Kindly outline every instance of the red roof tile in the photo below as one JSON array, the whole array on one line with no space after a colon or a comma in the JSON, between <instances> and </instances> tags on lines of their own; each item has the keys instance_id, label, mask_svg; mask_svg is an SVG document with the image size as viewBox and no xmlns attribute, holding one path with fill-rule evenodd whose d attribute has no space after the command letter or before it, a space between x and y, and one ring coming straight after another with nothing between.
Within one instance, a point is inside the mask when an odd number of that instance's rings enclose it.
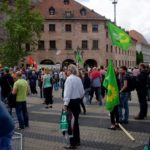
<instances>
[{"instance_id":1,"label":"red roof tile","mask_svg":"<svg viewBox=\"0 0 150 150\"><path fill-rule=\"evenodd\" d=\"M129 30L129 35L139 43L145 44L146 45L150 45L148 43L142 34L137 31L133 30L131 30L130 32Z\"/></svg>"},{"instance_id":2,"label":"red roof tile","mask_svg":"<svg viewBox=\"0 0 150 150\"><path fill-rule=\"evenodd\" d=\"M92 20L90 19L95 20L106 20L106 18L105 17L100 15L92 10L91 10L79 3L74 0L70 0L70 1L69 5L64 5L64 1L62 0L41 0L41 2L40 2L34 7L38 9L45 18L46 19L68 19L65 16L65 11L71 11L73 13L73 17L69 18L70 19L79 19L86 20L84 19ZM49 15L49 9L50 7L54 7L55 9L55 15ZM87 14L86 16L81 16L80 11L83 7L84 9L85 7Z\"/></svg>"}]
</instances>

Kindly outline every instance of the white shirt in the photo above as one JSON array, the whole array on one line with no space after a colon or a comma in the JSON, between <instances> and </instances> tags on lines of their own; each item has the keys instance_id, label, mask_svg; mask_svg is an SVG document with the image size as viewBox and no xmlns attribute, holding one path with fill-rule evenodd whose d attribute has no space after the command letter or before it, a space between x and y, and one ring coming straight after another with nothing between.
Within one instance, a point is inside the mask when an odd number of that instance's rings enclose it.
<instances>
[{"instance_id":1,"label":"white shirt","mask_svg":"<svg viewBox=\"0 0 150 150\"><path fill-rule=\"evenodd\" d=\"M76 76L71 74L69 77L68 76L65 82L64 95L64 105L65 105L69 106L68 105L70 101L70 99L74 99L81 98L84 96L84 90L82 82L80 78Z\"/></svg>"},{"instance_id":2,"label":"white shirt","mask_svg":"<svg viewBox=\"0 0 150 150\"><path fill-rule=\"evenodd\" d=\"M62 79L64 79L64 73L62 72L59 73L59 78Z\"/></svg>"}]
</instances>

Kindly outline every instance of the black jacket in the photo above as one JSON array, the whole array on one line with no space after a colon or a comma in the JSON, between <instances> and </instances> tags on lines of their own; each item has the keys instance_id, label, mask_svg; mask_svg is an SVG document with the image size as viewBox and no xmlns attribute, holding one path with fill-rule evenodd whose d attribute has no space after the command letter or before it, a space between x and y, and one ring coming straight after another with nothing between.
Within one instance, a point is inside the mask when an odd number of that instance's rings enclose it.
<instances>
[{"instance_id":1,"label":"black jacket","mask_svg":"<svg viewBox=\"0 0 150 150\"><path fill-rule=\"evenodd\" d=\"M143 92L145 92L143 93L147 92L147 80L148 74L147 70L142 70L138 76L137 77L136 82L137 80L137 86L136 84L137 88L136 86L137 92Z\"/></svg>"},{"instance_id":2,"label":"black jacket","mask_svg":"<svg viewBox=\"0 0 150 150\"><path fill-rule=\"evenodd\" d=\"M5 98L10 94L13 87L14 82L13 78L10 74L7 74L3 75L0 79L1 93L4 98Z\"/></svg>"},{"instance_id":3,"label":"black jacket","mask_svg":"<svg viewBox=\"0 0 150 150\"><path fill-rule=\"evenodd\" d=\"M88 77L84 77L83 82L84 89L87 89L91 87L91 81L89 77L87 76Z\"/></svg>"}]
</instances>

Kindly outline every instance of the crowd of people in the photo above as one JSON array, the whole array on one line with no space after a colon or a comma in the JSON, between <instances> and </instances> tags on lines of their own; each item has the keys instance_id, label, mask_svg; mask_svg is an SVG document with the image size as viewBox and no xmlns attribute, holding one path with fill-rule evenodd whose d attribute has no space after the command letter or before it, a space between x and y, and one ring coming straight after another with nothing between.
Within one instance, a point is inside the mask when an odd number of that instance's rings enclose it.
<instances>
[{"instance_id":1,"label":"crowd of people","mask_svg":"<svg viewBox=\"0 0 150 150\"><path fill-rule=\"evenodd\" d=\"M60 70L46 68L42 68L38 70L33 69L35 68L30 67L26 69L24 68L16 68L18 67L11 68L5 67L0 70L1 99L3 103L8 104L8 110L10 115L12 115L12 108L15 107L16 111L17 118L19 123L18 129L21 130L29 126L29 120L26 102L28 95L38 96L37 86L39 86L40 97L46 99L42 102L45 104L45 108L48 109L53 107L53 92L55 89L56 93L59 89L62 89L62 98L64 102L64 110L70 110L73 114L75 119L74 124L73 137L70 138L70 145L63 147L66 149L74 149L80 145L80 133L78 119L81 112L86 115L86 105L89 105L93 103L92 100L95 93L97 102L101 106L105 104L105 99L107 94L107 90L103 85L103 81L104 81L107 70L104 66L97 68L96 67L85 69L79 68L74 65L70 65L64 67ZM108 128L114 130L119 127L118 124L122 123L129 124L129 109L128 100L131 99L131 90L129 90L129 86L131 81L131 76L134 80L136 89L140 108L139 112L135 118L141 120L146 118L148 109L147 101L150 101L150 71L149 67L144 64L140 64L138 68L128 69L125 65L115 69L117 82L119 90L120 99L120 103L116 106L114 108L112 112L110 112L111 126ZM14 129L13 124L11 130L5 134L1 134L1 131L4 126L0 123L0 139L5 138L12 133ZM11 107L10 103L14 95L16 101L15 106ZM5 112L5 114L12 124L9 114ZM4 107L0 107L0 111L5 109ZM0 147L3 141L0 140ZM1 119L1 115L0 115L0 121ZM9 144L6 146L10 145L10 141Z\"/></svg>"}]
</instances>

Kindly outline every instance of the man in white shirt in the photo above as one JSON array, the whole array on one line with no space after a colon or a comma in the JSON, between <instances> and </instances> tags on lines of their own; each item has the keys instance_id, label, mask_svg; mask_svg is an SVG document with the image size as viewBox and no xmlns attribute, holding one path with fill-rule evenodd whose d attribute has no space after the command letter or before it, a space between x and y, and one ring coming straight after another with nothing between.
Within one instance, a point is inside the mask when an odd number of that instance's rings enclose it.
<instances>
[{"instance_id":1,"label":"man in white shirt","mask_svg":"<svg viewBox=\"0 0 150 150\"><path fill-rule=\"evenodd\" d=\"M76 66L72 65L69 65L68 67L67 74L68 76L65 83L64 94L64 108L65 110L70 109L74 116L75 120L74 125L73 136L74 137L70 138L70 145L63 148L70 149L75 149L77 148L75 147L80 145L80 136L79 125L78 121L80 110L80 103L81 99L84 95L84 90L83 85L81 80L77 75L77 70Z\"/></svg>"}]
</instances>

